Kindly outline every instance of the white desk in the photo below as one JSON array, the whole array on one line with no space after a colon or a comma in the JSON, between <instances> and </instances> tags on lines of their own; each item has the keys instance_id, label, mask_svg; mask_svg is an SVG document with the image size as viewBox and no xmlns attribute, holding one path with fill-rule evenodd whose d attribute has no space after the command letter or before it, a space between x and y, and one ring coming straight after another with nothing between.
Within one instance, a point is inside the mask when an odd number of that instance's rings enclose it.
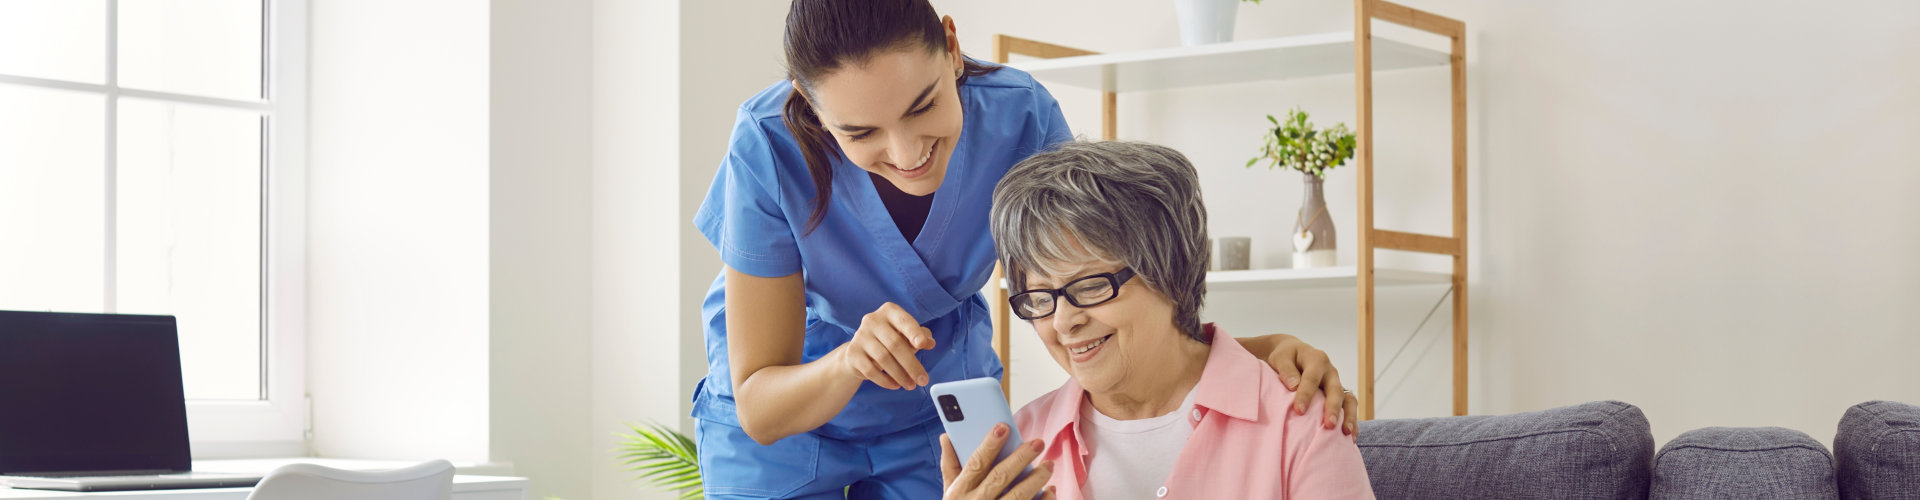
<instances>
[{"instance_id":1,"label":"white desk","mask_svg":"<svg viewBox=\"0 0 1920 500\"><path fill-rule=\"evenodd\" d=\"M114 499L161 500L245 500L252 488L240 488L159 490L81 493L39 490L0 488L0 500L72 500L108 498ZM347 470L374 470L400 468L415 464L410 462L394 462L308 458L302 459L194 461L194 470L206 472L265 473L279 466L294 463L310 463ZM456 475L453 480L453 500L526 500L528 482L527 478L478 475Z\"/></svg>"}]
</instances>

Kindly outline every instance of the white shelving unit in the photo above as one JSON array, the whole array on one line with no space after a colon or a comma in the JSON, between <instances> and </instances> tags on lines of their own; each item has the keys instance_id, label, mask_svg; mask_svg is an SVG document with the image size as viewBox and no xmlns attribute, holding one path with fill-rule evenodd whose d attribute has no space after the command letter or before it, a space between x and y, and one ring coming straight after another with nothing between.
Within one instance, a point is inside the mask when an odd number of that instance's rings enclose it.
<instances>
[{"instance_id":1,"label":"white shelving unit","mask_svg":"<svg viewBox=\"0 0 1920 500\"><path fill-rule=\"evenodd\" d=\"M1334 75L1353 75L1356 85L1356 149L1354 161L1358 191L1356 217L1356 266L1209 272L1209 291L1333 288L1357 289L1359 364L1355 380L1361 420L1374 418L1374 288L1382 285L1451 284L1453 308L1453 414L1462 415L1467 411L1467 346L1466 85L1466 27L1462 22L1382 0L1355 0L1355 25L1351 31L1106 54L1005 35L994 37L994 61L1024 70L1049 85L1079 87L1103 92L1102 138L1110 140L1117 138L1117 93L1261 82L1274 82ZM1451 73L1451 153L1452 235L1439 236L1380 229L1373 224L1373 73L1416 68L1448 68ZM1374 250L1397 250L1450 256L1452 263L1450 274L1375 267ZM997 268L993 282L1003 284L994 291L995 344L1004 365L1009 363L1007 291ZM1427 48L1395 33L1374 30L1375 19L1410 28L1414 36L1438 35L1448 40L1446 49ZM1011 62L1013 53L1036 58ZM1008 365L1002 390L1014 371Z\"/></svg>"},{"instance_id":2,"label":"white shelving unit","mask_svg":"<svg viewBox=\"0 0 1920 500\"><path fill-rule=\"evenodd\" d=\"M1112 92L1150 91L1253 82L1270 82L1354 73L1355 38L1353 32L1336 32L1124 53L1100 54L1009 62L1009 66L1023 70L1049 85L1060 85ZM1450 54L1376 35L1373 41L1375 71L1447 66Z\"/></svg>"},{"instance_id":3,"label":"white shelving unit","mask_svg":"<svg viewBox=\"0 0 1920 500\"><path fill-rule=\"evenodd\" d=\"M1210 271L1207 276L1208 292L1218 292L1344 288L1349 289L1356 287L1359 269L1355 266L1298 269L1268 269L1221 271ZM1381 286L1449 284L1451 280L1450 274L1399 269L1375 268L1376 284Z\"/></svg>"}]
</instances>

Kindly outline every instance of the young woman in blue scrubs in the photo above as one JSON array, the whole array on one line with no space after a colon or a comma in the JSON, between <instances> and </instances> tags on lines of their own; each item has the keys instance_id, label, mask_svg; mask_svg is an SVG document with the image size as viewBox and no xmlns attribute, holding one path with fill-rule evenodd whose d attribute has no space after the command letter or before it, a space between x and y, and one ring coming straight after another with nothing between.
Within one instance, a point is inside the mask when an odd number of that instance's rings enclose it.
<instances>
[{"instance_id":1,"label":"young woman in blue scrubs","mask_svg":"<svg viewBox=\"0 0 1920 500\"><path fill-rule=\"evenodd\" d=\"M1000 375L1002 370L991 344L990 309L980 294L996 261L987 223L993 187L1011 165L1071 136L1054 97L1022 71L980 63L961 55L952 19L938 17L927 0L795 0L787 18L785 47L790 79L774 84L741 104L726 157L694 222L726 263L702 304L710 372L695 391L694 412L705 492L709 498L927 498L941 495L939 422L924 387L939 382ZM1341 394L1338 378L1324 353L1282 334L1240 340L1302 389L1300 407L1319 391ZM1331 398L1325 425L1355 421L1347 398Z\"/></svg>"}]
</instances>

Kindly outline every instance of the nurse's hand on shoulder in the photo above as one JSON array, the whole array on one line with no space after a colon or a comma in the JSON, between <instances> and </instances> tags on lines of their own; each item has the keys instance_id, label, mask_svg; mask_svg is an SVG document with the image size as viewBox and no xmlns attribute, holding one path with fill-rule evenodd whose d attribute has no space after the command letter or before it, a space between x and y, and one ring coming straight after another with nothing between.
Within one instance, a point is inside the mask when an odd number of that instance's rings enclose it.
<instances>
[{"instance_id":1,"label":"nurse's hand on shoulder","mask_svg":"<svg viewBox=\"0 0 1920 500\"><path fill-rule=\"evenodd\" d=\"M838 349L838 353L850 373L888 389L913 389L929 384L929 375L915 356L916 351L930 349L936 345L929 330L921 326L915 318L896 304L889 302L864 317L852 340Z\"/></svg>"},{"instance_id":2,"label":"nurse's hand on shoulder","mask_svg":"<svg viewBox=\"0 0 1920 500\"><path fill-rule=\"evenodd\" d=\"M1315 395L1326 394L1322 424L1327 430L1339 426L1344 435L1357 435L1358 411L1359 404L1355 395L1343 387L1337 371L1326 353L1291 335L1273 333L1274 346L1266 360L1280 376L1281 381L1291 390L1296 391L1293 411L1303 416Z\"/></svg>"},{"instance_id":3,"label":"nurse's hand on shoulder","mask_svg":"<svg viewBox=\"0 0 1920 500\"><path fill-rule=\"evenodd\" d=\"M1035 439L1021 446L1005 460L996 464L994 460L997 453L1002 448L1008 434L1006 424L998 424L962 466L948 435L942 433L941 440L942 451L941 466L945 499L1004 499L1025 500L1034 498L1055 499L1055 490L1045 485L1052 475L1053 461L1043 462L1024 478L1020 477L1021 472L1039 456L1043 449L1043 441Z\"/></svg>"}]
</instances>

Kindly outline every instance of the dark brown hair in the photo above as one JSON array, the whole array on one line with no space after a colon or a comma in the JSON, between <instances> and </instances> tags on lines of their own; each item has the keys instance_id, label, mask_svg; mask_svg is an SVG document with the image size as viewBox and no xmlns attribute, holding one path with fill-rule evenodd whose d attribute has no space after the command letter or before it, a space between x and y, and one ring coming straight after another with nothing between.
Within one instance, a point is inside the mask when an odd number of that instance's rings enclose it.
<instances>
[{"instance_id":1,"label":"dark brown hair","mask_svg":"<svg viewBox=\"0 0 1920 500\"><path fill-rule=\"evenodd\" d=\"M822 221L830 203L833 175L831 159L841 153L835 140L823 127L801 88L810 91L813 81L849 63L860 64L879 51L918 44L930 51L945 52L947 45L946 29L928 0L793 0L786 21L784 46L789 79L798 84L785 101L783 121L796 140L815 186L814 207L805 232L811 233ZM966 58L960 81L999 70L998 66L986 65Z\"/></svg>"}]
</instances>

